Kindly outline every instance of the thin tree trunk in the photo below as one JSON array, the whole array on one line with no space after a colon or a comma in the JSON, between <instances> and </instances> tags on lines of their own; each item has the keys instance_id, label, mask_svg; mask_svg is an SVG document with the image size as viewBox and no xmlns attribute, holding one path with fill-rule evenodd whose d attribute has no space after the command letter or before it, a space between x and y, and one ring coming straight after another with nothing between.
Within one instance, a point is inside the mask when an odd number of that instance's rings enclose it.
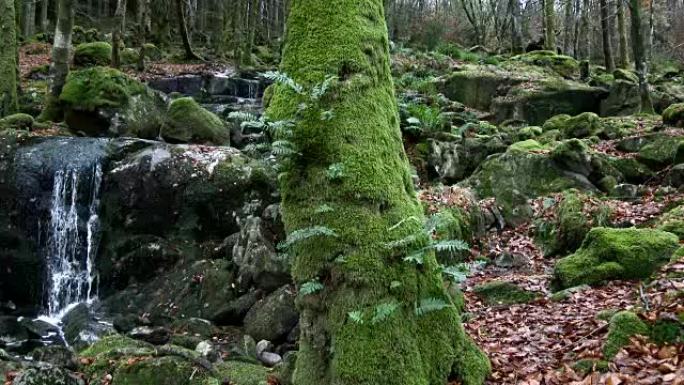
<instances>
[{"instance_id":1,"label":"thin tree trunk","mask_svg":"<svg viewBox=\"0 0 684 385\"><path fill-rule=\"evenodd\" d=\"M641 100L641 111L647 113L654 113L653 104L650 93L650 87L648 83L648 66L646 54L645 43L647 39L644 35L644 22L642 18L643 12L641 4L641 0L630 0L630 7L632 30L632 44L636 70L639 80L639 85Z\"/></svg>"},{"instance_id":2,"label":"thin tree trunk","mask_svg":"<svg viewBox=\"0 0 684 385\"><path fill-rule=\"evenodd\" d=\"M34 0L23 0L22 19L22 35L25 40L29 40L33 36L35 32L35 5Z\"/></svg>"},{"instance_id":3,"label":"thin tree trunk","mask_svg":"<svg viewBox=\"0 0 684 385\"><path fill-rule=\"evenodd\" d=\"M115 27L112 37L112 51L111 66L118 69L121 65L121 51L122 41L125 30L125 19L127 4L127 0L117 0L117 7L114 16Z\"/></svg>"},{"instance_id":4,"label":"thin tree trunk","mask_svg":"<svg viewBox=\"0 0 684 385\"><path fill-rule=\"evenodd\" d=\"M564 29L563 46L563 54L569 55L571 50L573 41L572 37L573 33L573 4L574 0L566 0L565 5Z\"/></svg>"},{"instance_id":5,"label":"thin tree trunk","mask_svg":"<svg viewBox=\"0 0 684 385\"><path fill-rule=\"evenodd\" d=\"M544 18L545 40L545 49L555 52L557 50L556 46L555 25L555 0L544 0Z\"/></svg>"},{"instance_id":6,"label":"thin tree trunk","mask_svg":"<svg viewBox=\"0 0 684 385\"><path fill-rule=\"evenodd\" d=\"M589 17L590 5L591 4L590 0L583 0L582 9L581 33L584 38L581 38L582 55L581 58L585 60L591 60L592 53L591 40L591 25Z\"/></svg>"},{"instance_id":7,"label":"thin tree trunk","mask_svg":"<svg viewBox=\"0 0 684 385\"><path fill-rule=\"evenodd\" d=\"M522 38L522 18L520 0L511 0L511 6L512 15L511 26L512 50L513 54L520 54L524 52L524 48Z\"/></svg>"},{"instance_id":8,"label":"thin tree trunk","mask_svg":"<svg viewBox=\"0 0 684 385\"><path fill-rule=\"evenodd\" d=\"M141 72L145 70L145 52L146 36L148 32L149 4L151 0L138 0L138 7L137 12L138 24L139 28L138 32L139 36L139 55L137 65L137 70Z\"/></svg>"},{"instance_id":9,"label":"thin tree trunk","mask_svg":"<svg viewBox=\"0 0 684 385\"><path fill-rule=\"evenodd\" d=\"M626 23L625 12L625 7L623 3L626 0L616 0L617 6L618 39L619 47L618 61L618 65L620 68L627 69L629 65L628 42Z\"/></svg>"},{"instance_id":10,"label":"thin tree trunk","mask_svg":"<svg viewBox=\"0 0 684 385\"><path fill-rule=\"evenodd\" d=\"M615 69L615 63L613 58L612 39L612 26L610 20L611 17L609 12L607 0L600 0L602 34L603 50L605 66L608 72L613 72Z\"/></svg>"},{"instance_id":11,"label":"thin tree trunk","mask_svg":"<svg viewBox=\"0 0 684 385\"><path fill-rule=\"evenodd\" d=\"M196 60L200 59L198 55L194 53L189 36L186 20L184 6L184 0L175 0L177 17L183 45L185 53L185 58L188 60Z\"/></svg>"},{"instance_id":12,"label":"thin tree trunk","mask_svg":"<svg viewBox=\"0 0 684 385\"><path fill-rule=\"evenodd\" d=\"M15 14L15 5L14 0L0 0L0 118L16 112L18 108L17 83L17 77L16 75L18 66L17 59L17 28Z\"/></svg>"},{"instance_id":13,"label":"thin tree trunk","mask_svg":"<svg viewBox=\"0 0 684 385\"><path fill-rule=\"evenodd\" d=\"M490 369L486 358L469 339L445 289L434 253L425 252L421 266L403 260L405 256L421 248L415 244L393 248L389 244L414 236L427 241L421 222L423 211L412 184L407 157L403 148L391 72L387 31L382 0L297 0L292 2L287 24L287 38L281 70L306 87L311 87L333 74L338 80L318 104L298 113L298 106L312 101L283 85L277 86L268 111L269 118L280 120L301 116L290 139L301 155L284 164L280 180L283 216L288 233L326 228L335 235L320 235L297 242L291 250L293 280L301 288L305 283L320 282L320 290L306 294L301 289L296 302L300 312L300 338L293 383L300 385L389 385L446 384L451 374L464 385L481 385ZM321 121L321 111L333 111L332 120ZM424 313L419 310L428 302L440 305ZM337 170L334 177L329 170Z\"/></svg>"},{"instance_id":14,"label":"thin tree trunk","mask_svg":"<svg viewBox=\"0 0 684 385\"><path fill-rule=\"evenodd\" d=\"M41 0L40 17L40 32L44 33L48 31L48 22L49 4L49 0Z\"/></svg>"}]
</instances>

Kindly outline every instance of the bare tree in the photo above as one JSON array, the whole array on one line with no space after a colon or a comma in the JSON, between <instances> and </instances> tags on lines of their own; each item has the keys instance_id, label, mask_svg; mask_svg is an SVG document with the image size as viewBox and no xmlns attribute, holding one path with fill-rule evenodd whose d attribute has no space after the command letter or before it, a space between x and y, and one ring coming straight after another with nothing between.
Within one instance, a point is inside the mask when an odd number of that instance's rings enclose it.
<instances>
[{"instance_id":1,"label":"bare tree","mask_svg":"<svg viewBox=\"0 0 684 385\"><path fill-rule=\"evenodd\" d=\"M601 21L602 33L603 50L605 66L608 71L611 72L615 70L615 63L613 58L612 39L612 32L611 17L607 0L600 0Z\"/></svg>"}]
</instances>

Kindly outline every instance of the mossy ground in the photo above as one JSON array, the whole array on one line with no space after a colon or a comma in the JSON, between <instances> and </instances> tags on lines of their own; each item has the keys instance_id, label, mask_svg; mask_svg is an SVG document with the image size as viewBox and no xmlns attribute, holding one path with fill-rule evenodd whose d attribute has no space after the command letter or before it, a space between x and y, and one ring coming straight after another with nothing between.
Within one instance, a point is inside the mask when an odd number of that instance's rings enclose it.
<instances>
[{"instance_id":1,"label":"mossy ground","mask_svg":"<svg viewBox=\"0 0 684 385\"><path fill-rule=\"evenodd\" d=\"M94 42L90 43L83 43L76 46L74 50L74 56L73 61L75 66L81 67L98 66L105 66L110 63L112 54L112 45L106 42Z\"/></svg>"},{"instance_id":2,"label":"mossy ground","mask_svg":"<svg viewBox=\"0 0 684 385\"><path fill-rule=\"evenodd\" d=\"M630 338L636 335L648 335L649 329L646 323L639 318L636 314L628 311L623 311L616 314L611 318L609 330L603 350L604 355L607 359L611 359L625 346L630 343Z\"/></svg>"}]
</instances>

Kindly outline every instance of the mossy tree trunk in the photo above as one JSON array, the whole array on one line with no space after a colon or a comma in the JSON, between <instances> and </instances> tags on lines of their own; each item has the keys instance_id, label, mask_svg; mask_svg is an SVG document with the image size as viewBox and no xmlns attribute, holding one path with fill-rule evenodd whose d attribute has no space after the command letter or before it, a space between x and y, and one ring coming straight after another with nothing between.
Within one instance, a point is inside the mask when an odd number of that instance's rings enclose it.
<instances>
[{"instance_id":1,"label":"mossy tree trunk","mask_svg":"<svg viewBox=\"0 0 684 385\"><path fill-rule=\"evenodd\" d=\"M564 6L565 15L564 16L564 22L563 45L563 54L570 55L573 39L573 24L574 15L573 6L574 0L566 0Z\"/></svg>"},{"instance_id":2,"label":"mossy tree trunk","mask_svg":"<svg viewBox=\"0 0 684 385\"><path fill-rule=\"evenodd\" d=\"M618 63L619 68L627 69L629 65L628 42L626 23L624 0L616 0L617 14L618 42L619 45L618 50Z\"/></svg>"},{"instance_id":3,"label":"mossy tree trunk","mask_svg":"<svg viewBox=\"0 0 684 385\"><path fill-rule=\"evenodd\" d=\"M0 117L2 117L16 112L18 108L17 101L17 61L16 57L17 45L17 29L15 15L14 0L0 0Z\"/></svg>"},{"instance_id":4,"label":"mossy tree trunk","mask_svg":"<svg viewBox=\"0 0 684 385\"><path fill-rule=\"evenodd\" d=\"M641 100L641 111L647 113L654 113L653 103L650 92L650 87L648 81L648 67L645 43L645 34L648 28L645 28L644 22L642 17L644 8L648 6L649 0L630 0L629 4L631 16L632 44L634 58L637 75L639 79L639 85Z\"/></svg>"},{"instance_id":5,"label":"mossy tree trunk","mask_svg":"<svg viewBox=\"0 0 684 385\"><path fill-rule=\"evenodd\" d=\"M544 7L545 41L545 49L556 52L557 48L556 44L555 25L555 0L544 0Z\"/></svg>"},{"instance_id":6,"label":"mossy tree trunk","mask_svg":"<svg viewBox=\"0 0 684 385\"><path fill-rule=\"evenodd\" d=\"M429 298L451 303L442 281L441 271L432 252L424 254L421 266L404 260L404 256L419 247L389 248L388 243L418 234L427 237L422 231L423 210L415 192L399 128L399 119L391 74L387 31L382 0L292 0L287 25L287 35L281 70L306 87L318 84L328 75L336 75L338 80L320 103L320 110L333 112L332 120L322 120L320 111L305 112L294 129L292 141L301 155L289 161L280 179L284 220L289 233L321 226L335 232L335 236L320 236L299 241L291 251L293 280L300 286L318 280L324 287L312 293L298 295L301 335L294 380L296 385L443 385L452 374L466 385L482 384L490 364L465 333L455 307L451 306L418 315L414 307ZM268 116L276 120L293 118L306 98L279 84L269 105Z\"/></svg>"},{"instance_id":7,"label":"mossy tree trunk","mask_svg":"<svg viewBox=\"0 0 684 385\"><path fill-rule=\"evenodd\" d=\"M600 0L601 23L602 31L602 36L604 59L605 66L608 72L613 72L615 69L615 62L613 57L612 38L612 25L611 20L612 16L612 12L609 11L608 2L607 0Z\"/></svg>"},{"instance_id":8,"label":"mossy tree trunk","mask_svg":"<svg viewBox=\"0 0 684 385\"><path fill-rule=\"evenodd\" d=\"M590 0L583 0L582 4L580 34L577 36L584 36L584 38L580 38L580 47L581 59L586 60L591 60L591 49L592 51L591 42L591 25L589 17L591 2Z\"/></svg>"}]
</instances>

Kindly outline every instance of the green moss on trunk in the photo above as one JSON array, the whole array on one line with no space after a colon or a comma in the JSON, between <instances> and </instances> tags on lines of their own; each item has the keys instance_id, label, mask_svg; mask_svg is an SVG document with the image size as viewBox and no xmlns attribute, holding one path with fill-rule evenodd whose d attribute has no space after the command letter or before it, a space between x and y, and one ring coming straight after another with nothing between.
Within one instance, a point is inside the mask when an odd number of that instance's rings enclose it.
<instances>
[{"instance_id":1,"label":"green moss on trunk","mask_svg":"<svg viewBox=\"0 0 684 385\"><path fill-rule=\"evenodd\" d=\"M299 242L294 246L293 277L299 285L317 278L324 285L323 289L309 295L299 294L298 304L301 314L301 337L294 382L299 385L351 384L356 385L400 384L409 385L443 384L452 373L468 385L481 384L489 371L489 362L466 336L455 307L445 307L419 315L414 306L431 297L449 304L434 254L425 255L423 264L418 266L402 260L410 248L390 249L386 244L421 232L422 209L413 188L408 161L403 149L389 63L388 40L382 0L297 0L292 2L288 25L288 36L281 69L305 87L320 83L327 75L336 75L339 81L321 102L323 110L333 109L334 118L322 121L319 114L311 113L298 123L292 140L301 154L289 164L281 178L283 213L288 232L320 226L334 230L336 236L320 236ZM287 87L277 86L268 113L272 119L288 119L295 115L302 98Z\"/></svg>"},{"instance_id":2,"label":"green moss on trunk","mask_svg":"<svg viewBox=\"0 0 684 385\"><path fill-rule=\"evenodd\" d=\"M18 108L17 87L17 46L14 1L10 0L1 0L0 3L0 118L16 112Z\"/></svg>"}]
</instances>

